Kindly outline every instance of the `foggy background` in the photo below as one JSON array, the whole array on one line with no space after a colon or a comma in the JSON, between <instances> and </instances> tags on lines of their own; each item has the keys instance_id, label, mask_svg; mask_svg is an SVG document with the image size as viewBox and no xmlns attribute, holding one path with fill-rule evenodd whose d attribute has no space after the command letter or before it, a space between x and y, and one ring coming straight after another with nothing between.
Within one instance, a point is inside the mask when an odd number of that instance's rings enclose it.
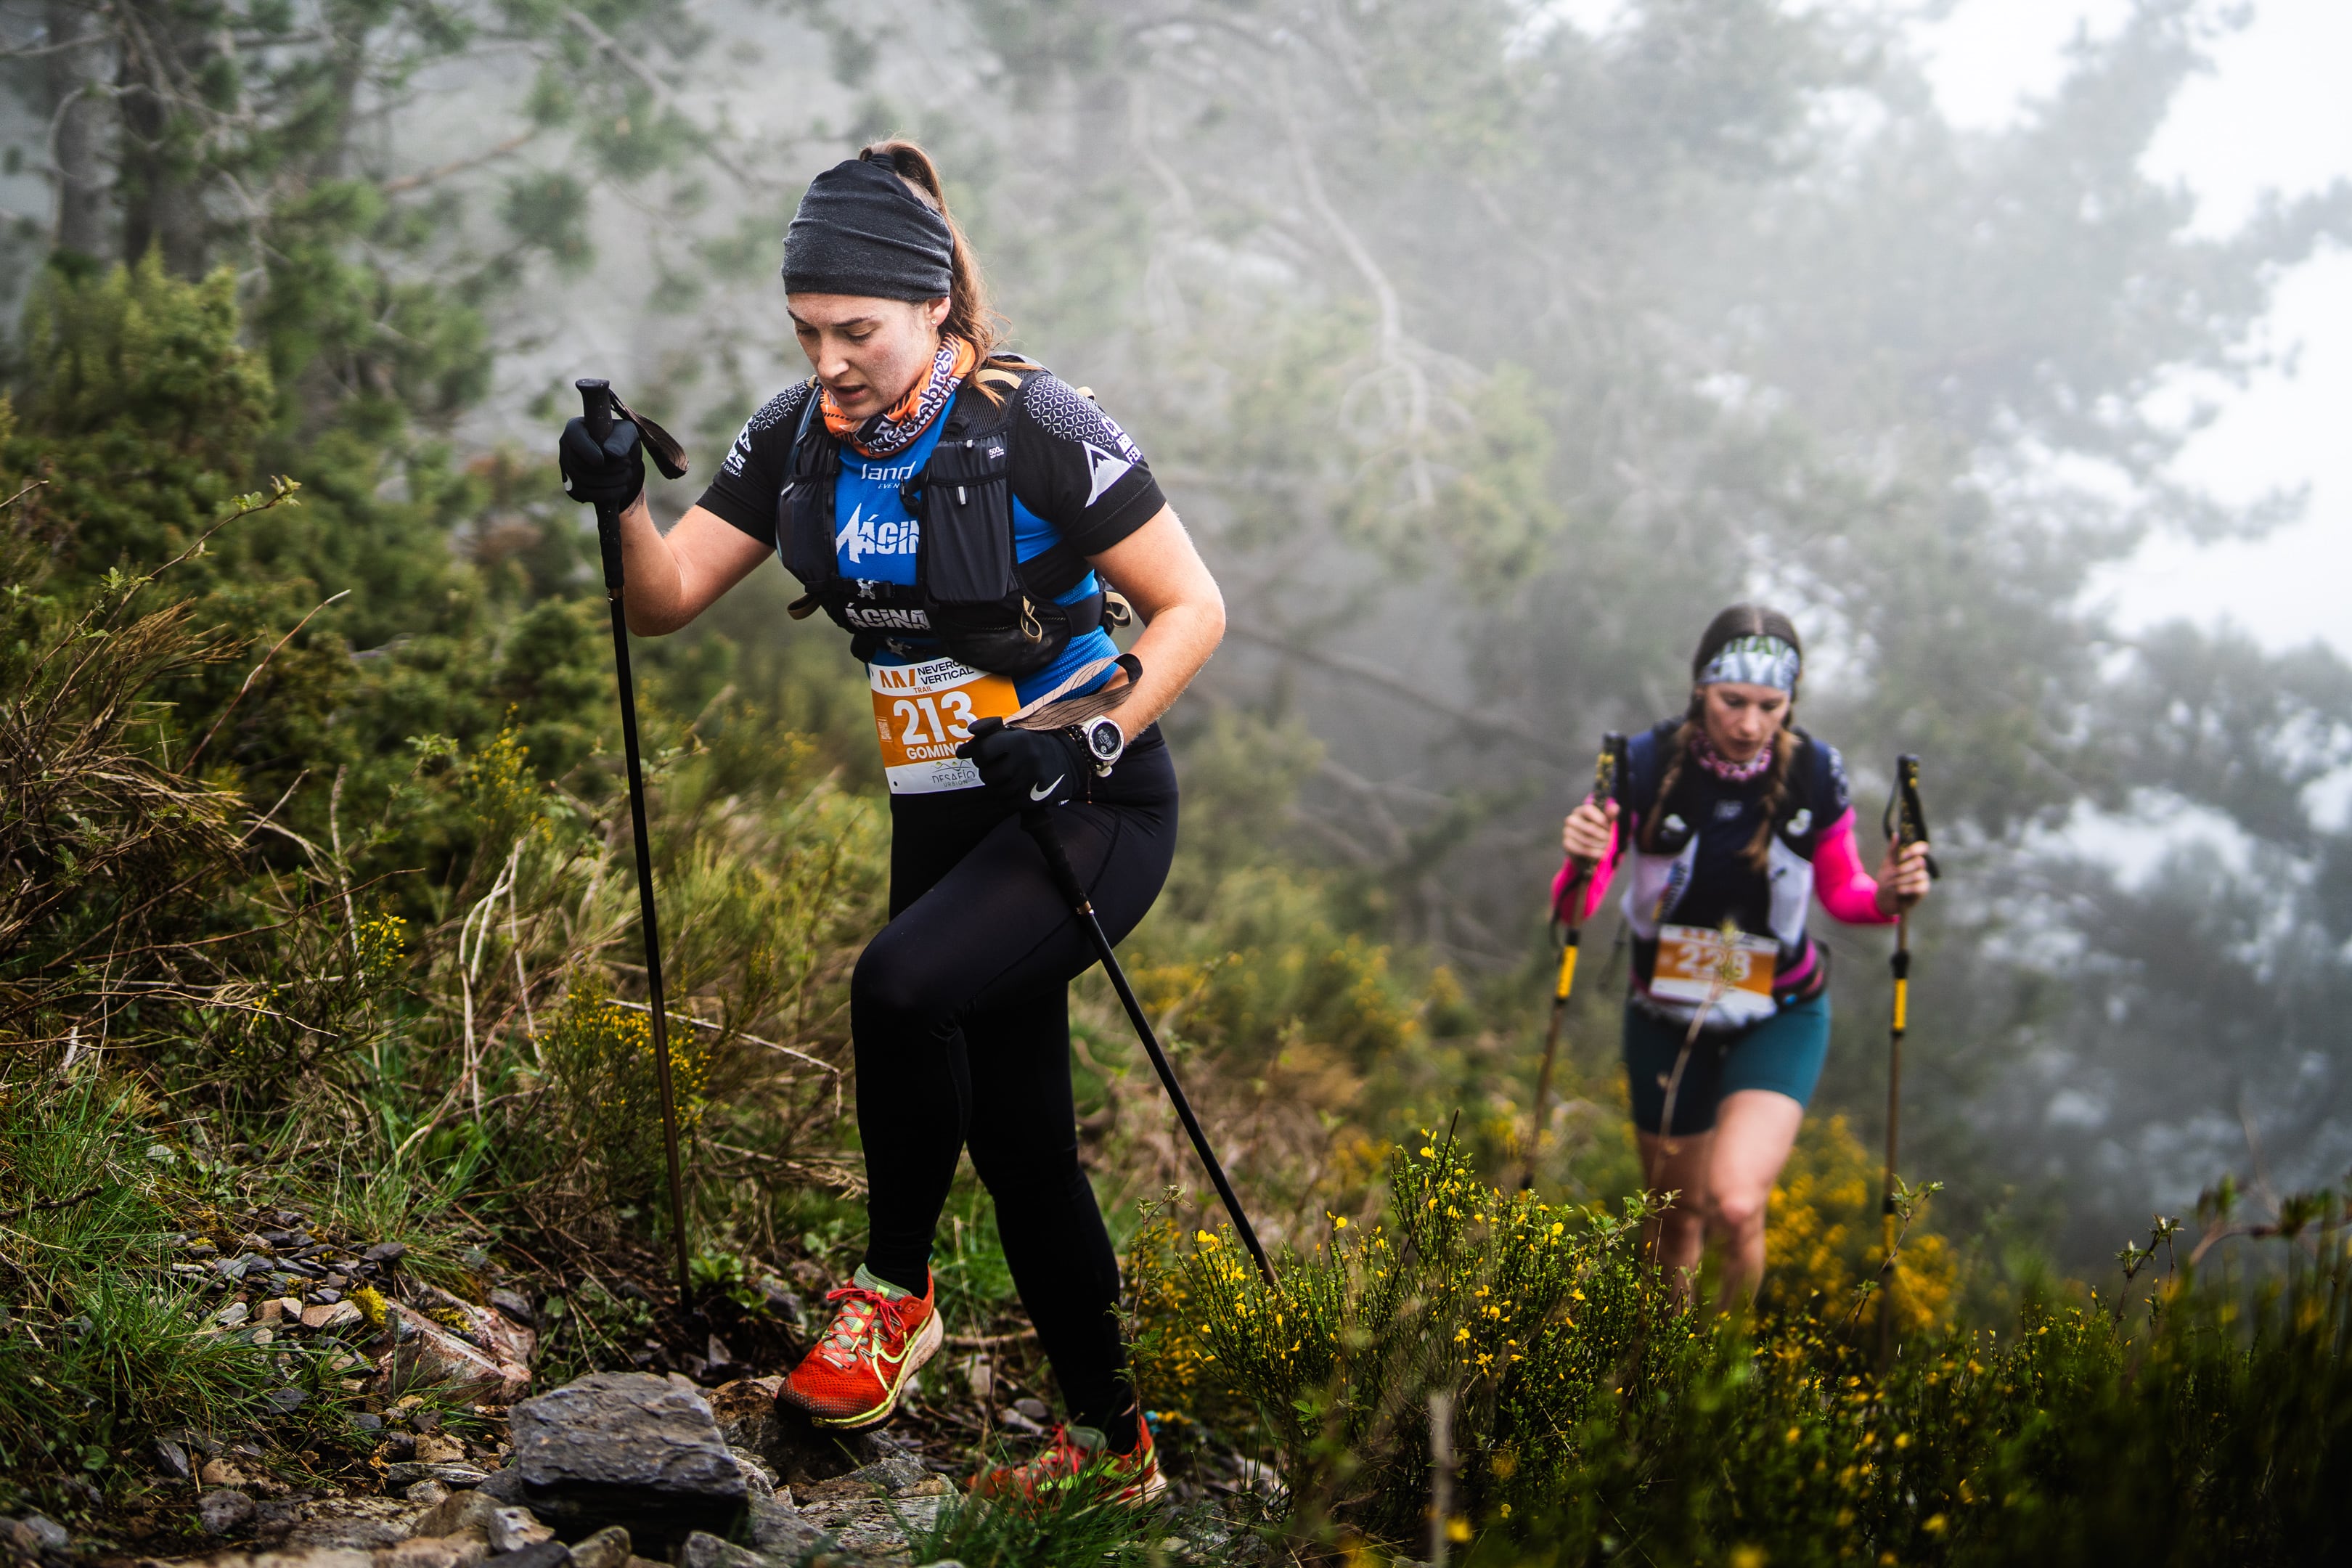
<instances>
[{"instance_id":1,"label":"foggy background","mask_svg":"<svg viewBox=\"0 0 2352 1568\"><path fill-rule=\"evenodd\" d=\"M184 60L239 63L239 89L190 88L181 208L124 178L125 121L94 121L98 255L153 231L186 267L230 265L254 298L284 288L306 204L362 185L383 210L332 232L347 264L454 299L481 324L487 378L412 402L418 442L542 463L579 374L604 374L682 435L706 476L745 415L804 370L775 275L781 233L808 174L889 132L930 145L1023 349L1087 386L1136 435L1228 590L1234 635L1171 727L1196 755L1213 716L1268 775L1298 780L1277 832L1208 803L1186 820L1188 853L1225 845L1347 874L1363 929L1451 964L1504 1031L1532 1018L1541 992L1543 891L1601 730L1638 728L1679 708L1690 645L1720 605L1753 594L1789 608L1811 644L1802 720L1846 754L1868 852L1895 752L1921 752L1948 879L1919 930L1906 1166L1948 1182L1960 1223L2021 1226L2081 1267L2228 1170L2273 1190L2336 1180L2352 1160L2352 650L2341 605L2352 460L2338 427L2352 382L2352 102L2340 89L2352 16L2325 0L1800 5L1727 0L1529 5L1341 0L1181 5L612 0L574 9L297 7L286 25L234 5L173 37ZM5 4L6 283L18 300L58 241L60 136L81 104L134 108L115 24L165 11ZM782 630L782 574L770 568L711 618L820 730L852 710L839 647ZM1883 1089L1884 936L1834 931L1840 1023L1822 1101L1874 1137ZM541 514L521 503L457 521L454 545L487 560ZM237 139L310 126L323 79L343 110L295 156L238 160ZM1612 1042L1585 1026L1577 1047L1601 1068Z\"/></svg>"}]
</instances>

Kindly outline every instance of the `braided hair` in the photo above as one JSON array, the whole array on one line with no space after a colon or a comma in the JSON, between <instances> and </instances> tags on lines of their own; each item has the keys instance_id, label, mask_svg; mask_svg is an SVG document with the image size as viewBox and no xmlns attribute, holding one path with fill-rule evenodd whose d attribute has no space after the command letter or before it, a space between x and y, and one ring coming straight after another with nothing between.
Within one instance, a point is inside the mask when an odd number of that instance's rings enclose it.
<instances>
[{"instance_id":1,"label":"braided hair","mask_svg":"<svg viewBox=\"0 0 2352 1568\"><path fill-rule=\"evenodd\" d=\"M1798 695L1792 689L1780 733L1773 739L1774 753L1762 799L1763 816L1753 839L1741 851L1742 859L1759 873L1769 868L1770 837L1788 798L1794 761L1801 739L1791 727ZM1779 610L1741 603L1721 611L1707 626L1691 664L1694 682L1726 645L1739 637L1759 636L1781 639L1801 655L1801 641L1791 621ZM1672 736L1656 797L1643 817L1641 838L1643 849L1654 851L1664 805L1681 782L1692 745L1704 732L1704 695L1694 683L1685 718Z\"/></svg>"}]
</instances>

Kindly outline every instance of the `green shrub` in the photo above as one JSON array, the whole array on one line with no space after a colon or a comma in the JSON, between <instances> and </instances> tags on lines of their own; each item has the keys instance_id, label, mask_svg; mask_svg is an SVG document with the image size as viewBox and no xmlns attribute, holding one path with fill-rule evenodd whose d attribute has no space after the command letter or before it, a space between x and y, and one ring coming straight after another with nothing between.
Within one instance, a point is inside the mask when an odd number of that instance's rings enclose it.
<instances>
[{"instance_id":1,"label":"green shrub","mask_svg":"<svg viewBox=\"0 0 2352 1568\"><path fill-rule=\"evenodd\" d=\"M590 972L578 976L554 1020L535 1041L544 1065L543 1088L515 1124L529 1154L551 1184L576 1192L593 1206L626 1220L642 1212L649 1219L667 1181L663 1123L649 1016L614 1001L604 977ZM673 1016L668 1040L673 1094L682 1140L701 1120L709 1055L698 1032Z\"/></svg>"},{"instance_id":2,"label":"green shrub","mask_svg":"<svg viewBox=\"0 0 2352 1568\"><path fill-rule=\"evenodd\" d=\"M1205 1409L1222 1398L1252 1407L1278 1455L1290 1493L1290 1529L1301 1547L1418 1546L1430 1504L1430 1394L1451 1396L1454 1530L1475 1563L1866 1563L2084 1561L2130 1539L2168 1563L2331 1561L2351 1533L2339 1506L2352 1478L2352 1272L2345 1206L2327 1194L2286 1200L2279 1223L2246 1228L2287 1240L2287 1266L2251 1286L2185 1265L2123 1302L2030 1308L2018 1332L1914 1332L1882 1373L1859 1295L1743 1324L1700 1321L1679 1310L1635 1246L1639 1212L1565 1211L1481 1184L1450 1141L1392 1160L1389 1221L1366 1232L1339 1226L1315 1255L1285 1259L1279 1289L1267 1289L1228 1237L1201 1234L1163 1276L1143 1269L1147 1390L1188 1377ZM2218 1200L2207 1215L2207 1236L2239 1235ZM2125 1261L2135 1276L2158 1254L2132 1247Z\"/></svg>"}]
</instances>

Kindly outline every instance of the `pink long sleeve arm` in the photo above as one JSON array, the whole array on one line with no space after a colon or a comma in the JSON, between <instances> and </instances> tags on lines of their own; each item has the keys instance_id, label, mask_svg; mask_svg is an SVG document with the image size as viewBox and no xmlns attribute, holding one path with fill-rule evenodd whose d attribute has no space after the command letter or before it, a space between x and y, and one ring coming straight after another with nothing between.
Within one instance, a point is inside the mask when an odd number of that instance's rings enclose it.
<instances>
[{"instance_id":1,"label":"pink long sleeve arm","mask_svg":"<svg viewBox=\"0 0 2352 1568\"><path fill-rule=\"evenodd\" d=\"M1862 867L1854 830L1855 814L1850 809L1821 834L1814 858L1815 889L1821 904L1833 918L1853 924L1893 924L1894 918L1880 911L1875 900L1877 883Z\"/></svg>"},{"instance_id":2,"label":"pink long sleeve arm","mask_svg":"<svg viewBox=\"0 0 2352 1568\"><path fill-rule=\"evenodd\" d=\"M1572 923L1580 925L1589 920L1604 900L1619 858L1617 827L1612 824L1609 848L1600 867L1587 884L1581 908L1572 916ZM1579 863L1572 858L1568 858L1555 877L1551 889L1551 906L1557 918L1571 922L1571 914L1563 907L1579 869Z\"/></svg>"}]
</instances>

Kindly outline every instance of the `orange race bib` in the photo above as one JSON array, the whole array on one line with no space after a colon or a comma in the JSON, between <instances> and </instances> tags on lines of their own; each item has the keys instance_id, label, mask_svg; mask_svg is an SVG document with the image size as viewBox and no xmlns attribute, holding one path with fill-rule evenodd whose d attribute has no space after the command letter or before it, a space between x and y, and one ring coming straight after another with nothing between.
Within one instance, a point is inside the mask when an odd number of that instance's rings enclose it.
<instances>
[{"instance_id":1,"label":"orange race bib","mask_svg":"<svg viewBox=\"0 0 2352 1568\"><path fill-rule=\"evenodd\" d=\"M955 747L969 737L971 724L982 717L1010 718L1021 706L1012 679L977 670L952 658L943 657L908 666L869 666L869 679L877 738L888 789L894 794L937 793L979 787L982 782L975 765L954 755Z\"/></svg>"},{"instance_id":2,"label":"orange race bib","mask_svg":"<svg viewBox=\"0 0 2352 1568\"><path fill-rule=\"evenodd\" d=\"M1657 998L1697 1005L1715 999L1718 1005L1736 992L1769 1003L1778 963L1778 943L1771 938L1735 932L1728 935L1716 929L1667 923L1659 927L1657 955L1649 991ZM1753 1008L1744 998L1734 1002L1730 1013L1746 1013Z\"/></svg>"}]
</instances>

